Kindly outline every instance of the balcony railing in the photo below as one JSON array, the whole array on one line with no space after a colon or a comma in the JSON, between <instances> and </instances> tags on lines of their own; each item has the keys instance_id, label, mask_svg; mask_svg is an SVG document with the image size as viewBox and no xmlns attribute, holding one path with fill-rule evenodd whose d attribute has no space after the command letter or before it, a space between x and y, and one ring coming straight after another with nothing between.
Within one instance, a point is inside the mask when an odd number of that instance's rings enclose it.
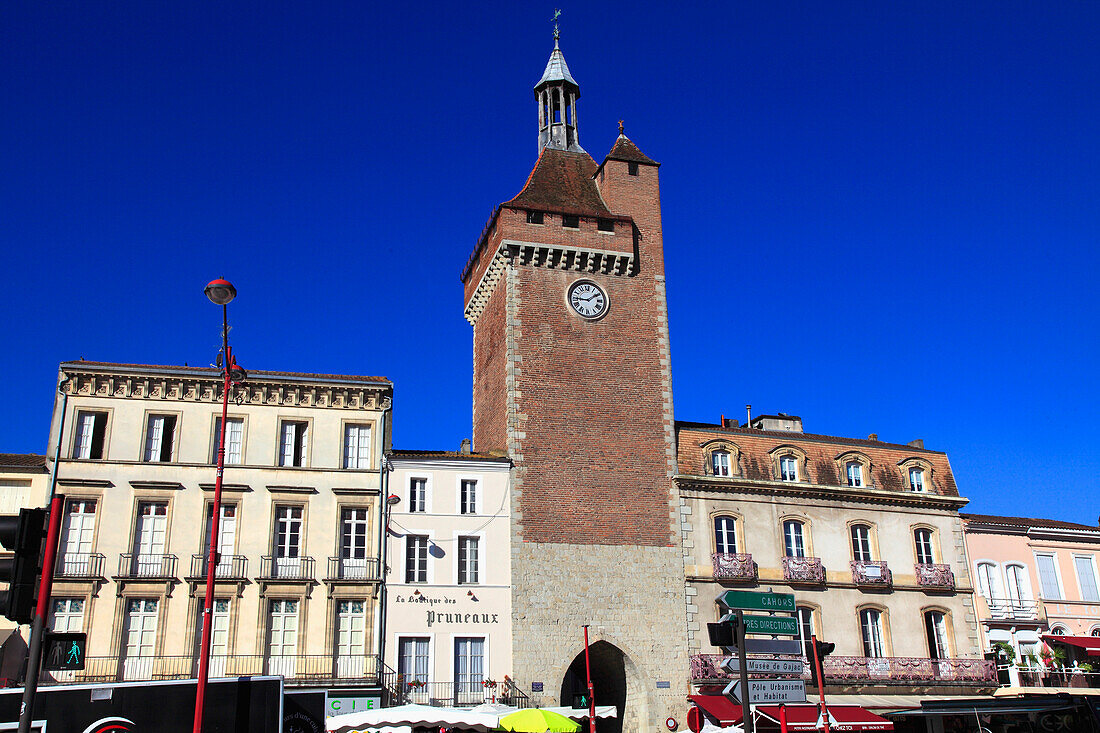
<instances>
[{"instance_id":1,"label":"balcony railing","mask_svg":"<svg viewBox=\"0 0 1100 733\"><path fill-rule=\"evenodd\" d=\"M1019 684L1025 687L1069 687L1100 688L1100 672L1085 672L1071 668L1049 669L1042 667L1031 667L1019 666L1018 670Z\"/></svg>"},{"instance_id":2,"label":"balcony railing","mask_svg":"<svg viewBox=\"0 0 1100 733\"><path fill-rule=\"evenodd\" d=\"M1038 612L1039 606L1038 601L1001 598L992 598L987 600L991 618L1001 620L1038 620Z\"/></svg>"},{"instance_id":3,"label":"balcony railing","mask_svg":"<svg viewBox=\"0 0 1100 733\"><path fill-rule=\"evenodd\" d=\"M743 553L738 554L730 553L714 553L712 557L713 577L718 580L737 581L753 581L756 577L756 567L751 554Z\"/></svg>"},{"instance_id":4,"label":"balcony railing","mask_svg":"<svg viewBox=\"0 0 1100 733\"><path fill-rule=\"evenodd\" d=\"M210 661L210 678L225 677L271 675L283 676L288 685L361 685L367 682L378 683L377 656L369 654L346 656L322 655L296 655L276 657L261 655L224 655L212 654ZM186 679L196 676L198 663L194 656L126 657L111 656L107 657L86 657L84 670L59 672L42 672L40 684L56 684Z\"/></svg>"},{"instance_id":5,"label":"balcony railing","mask_svg":"<svg viewBox=\"0 0 1100 733\"><path fill-rule=\"evenodd\" d=\"M120 555L118 576L128 578L146 578L153 579L172 578L176 577L177 564L178 560L175 555L169 554L124 553Z\"/></svg>"},{"instance_id":6,"label":"balcony railing","mask_svg":"<svg viewBox=\"0 0 1100 733\"><path fill-rule=\"evenodd\" d=\"M850 682L975 684L996 682L996 672L994 662L981 659L940 659L887 657L883 658L849 657L827 656L822 662L826 683L846 683ZM690 657L691 679L696 681L733 679L734 675L721 669L720 665L727 656L714 654L701 654ZM804 668L803 679L809 679L809 665L803 657Z\"/></svg>"},{"instance_id":7,"label":"balcony railing","mask_svg":"<svg viewBox=\"0 0 1100 733\"><path fill-rule=\"evenodd\" d=\"M327 580L349 580L376 581L380 580L378 558L351 558L329 557Z\"/></svg>"},{"instance_id":8,"label":"balcony railing","mask_svg":"<svg viewBox=\"0 0 1100 733\"><path fill-rule=\"evenodd\" d=\"M885 587L892 584L892 575L885 561L851 561L851 566L853 581L858 585Z\"/></svg>"},{"instance_id":9,"label":"balcony railing","mask_svg":"<svg viewBox=\"0 0 1100 733\"><path fill-rule=\"evenodd\" d=\"M261 572L259 578L267 580L313 580L315 576L315 567L314 558L306 556L292 558L286 557L264 556L261 559Z\"/></svg>"},{"instance_id":10,"label":"balcony railing","mask_svg":"<svg viewBox=\"0 0 1100 733\"><path fill-rule=\"evenodd\" d=\"M58 578L76 579L87 578L102 578L105 561L105 555L98 553L62 553L58 559L55 573Z\"/></svg>"},{"instance_id":11,"label":"balcony railing","mask_svg":"<svg viewBox=\"0 0 1100 733\"><path fill-rule=\"evenodd\" d=\"M526 708L530 703L528 696L520 691L509 681L498 682L494 681L478 680L465 683L406 681L403 674L387 673L386 686L392 690L396 699L394 704L417 704L456 707L470 707L493 702L515 707Z\"/></svg>"},{"instance_id":12,"label":"balcony railing","mask_svg":"<svg viewBox=\"0 0 1100 733\"><path fill-rule=\"evenodd\" d=\"M915 568L918 585L928 588L947 590L953 590L955 586L954 576L950 566L946 564L925 564L917 563Z\"/></svg>"},{"instance_id":13,"label":"balcony railing","mask_svg":"<svg viewBox=\"0 0 1100 733\"><path fill-rule=\"evenodd\" d=\"M247 557L240 555L221 555L215 568L215 579L243 579L247 577ZM190 578L205 578L207 573L208 556L204 553L192 554Z\"/></svg>"},{"instance_id":14,"label":"balcony railing","mask_svg":"<svg viewBox=\"0 0 1100 733\"><path fill-rule=\"evenodd\" d=\"M811 583L825 583L825 571L821 559L814 557L783 557L782 562L785 580L790 582Z\"/></svg>"}]
</instances>

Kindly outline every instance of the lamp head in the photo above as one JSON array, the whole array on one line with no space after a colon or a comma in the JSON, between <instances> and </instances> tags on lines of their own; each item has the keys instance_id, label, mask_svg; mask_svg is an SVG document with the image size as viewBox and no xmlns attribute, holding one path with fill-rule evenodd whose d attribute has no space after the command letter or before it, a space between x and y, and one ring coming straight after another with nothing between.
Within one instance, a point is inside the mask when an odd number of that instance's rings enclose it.
<instances>
[{"instance_id":1,"label":"lamp head","mask_svg":"<svg viewBox=\"0 0 1100 733\"><path fill-rule=\"evenodd\" d=\"M211 281L206 287L204 291L209 300L218 305L226 305L232 301L236 296L237 292L234 286L226 280L220 278Z\"/></svg>"},{"instance_id":2,"label":"lamp head","mask_svg":"<svg viewBox=\"0 0 1100 733\"><path fill-rule=\"evenodd\" d=\"M392 506L400 503L401 499L398 495L394 494L390 494L387 498L387 504Z\"/></svg>"}]
</instances>

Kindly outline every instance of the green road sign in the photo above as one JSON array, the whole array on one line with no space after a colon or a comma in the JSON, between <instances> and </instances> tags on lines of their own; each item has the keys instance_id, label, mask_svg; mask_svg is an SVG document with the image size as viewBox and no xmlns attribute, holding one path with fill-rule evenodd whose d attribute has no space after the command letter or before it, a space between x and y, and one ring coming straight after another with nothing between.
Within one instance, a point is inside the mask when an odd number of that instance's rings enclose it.
<instances>
[{"instance_id":1,"label":"green road sign","mask_svg":"<svg viewBox=\"0 0 1100 733\"><path fill-rule=\"evenodd\" d=\"M86 633L59 633L47 632L44 637L42 665L44 670L49 671L83 670L85 666Z\"/></svg>"},{"instance_id":2,"label":"green road sign","mask_svg":"<svg viewBox=\"0 0 1100 733\"><path fill-rule=\"evenodd\" d=\"M774 635L797 636L799 632L797 621L794 617L782 616L768 616L744 615L745 631L749 634L769 634Z\"/></svg>"},{"instance_id":3,"label":"green road sign","mask_svg":"<svg viewBox=\"0 0 1100 733\"><path fill-rule=\"evenodd\" d=\"M792 612L796 610L794 594L772 593L737 590L727 590L719 596L717 600L728 608L735 609L773 611L788 611Z\"/></svg>"}]
</instances>

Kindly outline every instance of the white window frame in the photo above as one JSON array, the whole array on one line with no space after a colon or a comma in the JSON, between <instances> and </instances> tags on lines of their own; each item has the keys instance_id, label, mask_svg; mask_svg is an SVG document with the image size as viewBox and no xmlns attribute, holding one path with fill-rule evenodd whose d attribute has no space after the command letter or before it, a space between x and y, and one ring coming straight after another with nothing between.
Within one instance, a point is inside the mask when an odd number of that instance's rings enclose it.
<instances>
[{"instance_id":1,"label":"white window frame","mask_svg":"<svg viewBox=\"0 0 1100 733\"><path fill-rule=\"evenodd\" d=\"M1015 562L1009 562L1004 565L1003 569L1005 577L1005 598L1011 601L1030 601L1034 599L1033 593L1031 587L1029 573L1027 568L1023 563ZM1012 570L1020 571L1016 583L1019 594L1018 598L1013 597L1011 590L1013 577Z\"/></svg>"},{"instance_id":2,"label":"white window frame","mask_svg":"<svg viewBox=\"0 0 1100 733\"><path fill-rule=\"evenodd\" d=\"M1079 596L1082 601L1089 602L1100 602L1100 580L1097 575L1097 567L1095 559L1095 555L1087 554L1073 554L1074 570L1077 577ZM1094 592L1095 596L1090 598L1085 595L1085 588L1078 564L1079 559L1087 562L1091 570L1092 588Z\"/></svg>"},{"instance_id":3,"label":"white window frame","mask_svg":"<svg viewBox=\"0 0 1100 733\"><path fill-rule=\"evenodd\" d=\"M858 613L860 628L861 644L865 657L869 659L885 658L889 656L887 641L885 614L881 609L873 608L862 608ZM865 614L875 613L877 623L870 623L871 616L867 615L867 623L865 623ZM878 639L869 638L868 633L869 628L877 632ZM874 654L869 652L879 652Z\"/></svg>"},{"instance_id":4,"label":"white window frame","mask_svg":"<svg viewBox=\"0 0 1100 733\"><path fill-rule=\"evenodd\" d=\"M484 576L486 555L486 538L484 532L469 532L455 531L452 536L455 549L452 565L453 578L456 585L485 585L486 581ZM463 538L472 538L477 540L477 559L475 570L477 580L473 582L460 582L459 545ZM429 558L431 557L429 547Z\"/></svg>"},{"instance_id":5,"label":"white window frame","mask_svg":"<svg viewBox=\"0 0 1100 733\"><path fill-rule=\"evenodd\" d=\"M719 477L728 477L732 475L731 458L731 454L729 450L719 449L711 452L711 467L713 475Z\"/></svg>"},{"instance_id":6,"label":"white window frame","mask_svg":"<svg viewBox=\"0 0 1100 733\"><path fill-rule=\"evenodd\" d=\"M780 480L787 482L798 482L799 478L798 464L798 460L797 456L787 454L779 457ZM787 472L786 468L789 464L791 471Z\"/></svg>"},{"instance_id":7,"label":"white window frame","mask_svg":"<svg viewBox=\"0 0 1100 733\"><path fill-rule=\"evenodd\" d=\"M726 514L721 514L713 517L712 523L716 554L736 554L738 551L738 542L737 517ZM720 533L719 526L720 520L727 520L723 525L732 525L731 529L723 528ZM729 536L732 532L733 548L729 548Z\"/></svg>"},{"instance_id":8,"label":"white window frame","mask_svg":"<svg viewBox=\"0 0 1100 733\"><path fill-rule=\"evenodd\" d=\"M1004 598L1003 575L999 563L986 559L982 559L975 562L975 576L978 593L988 600ZM983 572L985 565L991 569L988 574Z\"/></svg>"},{"instance_id":9,"label":"white window frame","mask_svg":"<svg viewBox=\"0 0 1100 733\"><path fill-rule=\"evenodd\" d=\"M84 621L88 607L88 599L83 596L63 596L61 597L51 597L49 607L49 630L60 633L78 633L84 631ZM58 604L65 604L65 609L60 616L64 623L58 624L57 608ZM80 611L71 611L72 602L78 602L82 605ZM77 622L74 628L73 621Z\"/></svg>"},{"instance_id":10,"label":"white window frame","mask_svg":"<svg viewBox=\"0 0 1100 733\"><path fill-rule=\"evenodd\" d=\"M434 543L434 531L408 529L402 541L402 551L401 580L402 584L416 587L435 583L433 555L430 549ZM409 539L413 537L427 537L426 550L426 578L422 581L409 581L407 571L410 546ZM457 550L455 555L457 563Z\"/></svg>"},{"instance_id":11,"label":"white window frame","mask_svg":"<svg viewBox=\"0 0 1100 733\"><path fill-rule=\"evenodd\" d=\"M74 459L85 460L105 460L108 455L108 441L110 424L110 412L106 410L88 409L77 409L73 427L72 442L70 457ZM103 422L103 434L101 455L95 458L91 457L91 449L95 439L95 424L97 416L102 416ZM84 435L85 431L86 419L91 419L86 436L86 442Z\"/></svg>"},{"instance_id":12,"label":"white window frame","mask_svg":"<svg viewBox=\"0 0 1100 733\"><path fill-rule=\"evenodd\" d=\"M310 467L310 453L311 425L309 419L289 418L279 418L279 427L277 447L277 466L282 467ZM289 446L291 454L287 455L288 443L288 430L294 434ZM300 452L300 463L294 464L294 451Z\"/></svg>"},{"instance_id":13,"label":"white window frame","mask_svg":"<svg viewBox=\"0 0 1100 733\"><path fill-rule=\"evenodd\" d=\"M422 474L408 475L406 483L406 511L410 513L432 513L432 476L428 473ZM413 487L415 481L423 481L424 500L423 505L424 508L420 510L414 509L413 494Z\"/></svg>"},{"instance_id":14,"label":"white window frame","mask_svg":"<svg viewBox=\"0 0 1100 733\"><path fill-rule=\"evenodd\" d=\"M1061 576L1058 560L1056 552L1037 552L1035 555L1037 575L1038 575L1040 592L1044 600L1056 600L1060 601L1065 600L1065 585ZM1051 559L1057 584L1058 597L1047 597L1047 590L1044 586L1043 580L1043 576L1039 558L1045 558Z\"/></svg>"},{"instance_id":15,"label":"white window frame","mask_svg":"<svg viewBox=\"0 0 1100 733\"><path fill-rule=\"evenodd\" d=\"M479 474L461 474L456 477L455 490L455 510L456 514L467 516L481 515L483 512L483 505L484 483L483 476ZM476 482L474 508L474 512L464 512L462 497L462 485L464 481L472 481Z\"/></svg>"},{"instance_id":16,"label":"white window frame","mask_svg":"<svg viewBox=\"0 0 1100 733\"><path fill-rule=\"evenodd\" d=\"M912 536L914 544L915 559L918 564L934 564L937 558L936 539L936 534L932 529L925 527L917 527L913 529ZM928 539L928 552L931 558L930 563L922 563L920 556L920 541L918 538L918 533L927 533Z\"/></svg>"},{"instance_id":17,"label":"white window frame","mask_svg":"<svg viewBox=\"0 0 1100 733\"><path fill-rule=\"evenodd\" d=\"M863 476L863 464L857 461L848 461L846 465L847 487L860 488L864 487Z\"/></svg>"},{"instance_id":18,"label":"white window frame","mask_svg":"<svg viewBox=\"0 0 1100 733\"><path fill-rule=\"evenodd\" d=\"M373 424L366 422L345 422L343 426L343 431L341 447L342 458L341 465L343 469L360 470L369 470L373 466L372 449L374 438ZM349 444L353 430L357 431L357 436L355 442L355 457L353 461ZM365 458L364 456L363 431L366 431Z\"/></svg>"},{"instance_id":19,"label":"white window frame","mask_svg":"<svg viewBox=\"0 0 1100 733\"><path fill-rule=\"evenodd\" d=\"M936 609L929 609L924 612L923 617L927 641L935 644L937 648L934 652L940 656L931 657L936 660L950 659L952 655L952 642L946 612ZM930 637L928 633L930 627L933 633ZM930 647L929 654L934 653ZM939 622L937 625L937 617Z\"/></svg>"},{"instance_id":20,"label":"white window frame","mask_svg":"<svg viewBox=\"0 0 1100 733\"><path fill-rule=\"evenodd\" d=\"M226 436L225 447L225 465L244 465L246 439L246 429L245 418L241 416L228 415L227 422L230 426ZM212 454L211 464L217 464L220 435L221 416L217 414L214 419ZM233 452L235 425L240 425L240 437L236 453Z\"/></svg>"},{"instance_id":21,"label":"white window frame","mask_svg":"<svg viewBox=\"0 0 1100 733\"><path fill-rule=\"evenodd\" d=\"M909 477L909 485L910 491L915 492L922 493L926 491L926 487L924 479L925 470L921 467L917 466L909 467L908 473ZM914 482L913 480L915 476L919 477L919 482Z\"/></svg>"},{"instance_id":22,"label":"white window frame","mask_svg":"<svg viewBox=\"0 0 1100 733\"><path fill-rule=\"evenodd\" d=\"M490 672L490 638L488 634L479 635L466 633L456 633L450 635L450 667L456 696L460 694L475 694L479 692L478 688L484 679L491 679ZM475 680L472 690L459 691L457 645L459 639L480 639L482 643L482 681Z\"/></svg>"},{"instance_id":23,"label":"white window frame","mask_svg":"<svg viewBox=\"0 0 1100 733\"><path fill-rule=\"evenodd\" d=\"M394 659L395 665L395 669L400 672L401 649L403 640L427 639L426 680L422 681L429 682L434 680L434 664L436 656L435 649L435 634L430 632L423 633L405 633L395 635Z\"/></svg>"},{"instance_id":24,"label":"white window frame","mask_svg":"<svg viewBox=\"0 0 1100 733\"><path fill-rule=\"evenodd\" d=\"M868 523L862 522L858 522L850 525L849 532L849 538L851 546L853 560L860 562L873 562L875 554L873 546L872 527ZM857 530L862 530L861 535L866 535L857 537ZM865 554L866 557L860 557ZM859 546L857 550L857 543Z\"/></svg>"},{"instance_id":25,"label":"white window frame","mask_svg":"<svg viewBox=\"0 0 1100 733\"><path fill-rule=\"evenodd\" d=\"M810 556L807 538L807 525L803 520L797 519L784 519L781 524L781 528L783 537L783 548L785 557L805 558ZM787 553L788 525L798 525L801 529L797 534L798 543L801 547L801 555ZM795 549L795 533L791 532L792 549Z\"/></svg>"},{"instance_id":26,"label":"white window frame","mask_svg":"<svg viewBox=\"0 0 1100 733\"><path fill-rule=\"evenodd\" d=\"M178 414L158 412L151 412L146 415L145 434L143 445L143 462L152 463L171 463L176 460L178 441L179 424L180 420ZM171 435L171 440L167 458L163 458L164 450L164 440L166 434ZM170 419L172 428L169 434L164 430L165 424ZM154 425L155 421L159 421L159 425Z\"/></svg>"}]
</instances>

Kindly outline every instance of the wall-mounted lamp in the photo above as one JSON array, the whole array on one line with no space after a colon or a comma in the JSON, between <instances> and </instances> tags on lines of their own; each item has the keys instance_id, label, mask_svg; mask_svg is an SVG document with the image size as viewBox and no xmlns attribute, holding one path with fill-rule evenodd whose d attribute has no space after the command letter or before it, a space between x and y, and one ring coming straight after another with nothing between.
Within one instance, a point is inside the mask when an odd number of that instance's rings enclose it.
<instances>
[{"instance_id":1,"label":"wall-mounted lamp","mask_svg":"<svg viewBox=\"0 0 1100 733\"><path fill-rule=\"evenodd\" d=\"M387 504L391 506L398 504L401 500L400 496L394 494L390 494L387 498Z\"/></svg>"}]
</instances>

